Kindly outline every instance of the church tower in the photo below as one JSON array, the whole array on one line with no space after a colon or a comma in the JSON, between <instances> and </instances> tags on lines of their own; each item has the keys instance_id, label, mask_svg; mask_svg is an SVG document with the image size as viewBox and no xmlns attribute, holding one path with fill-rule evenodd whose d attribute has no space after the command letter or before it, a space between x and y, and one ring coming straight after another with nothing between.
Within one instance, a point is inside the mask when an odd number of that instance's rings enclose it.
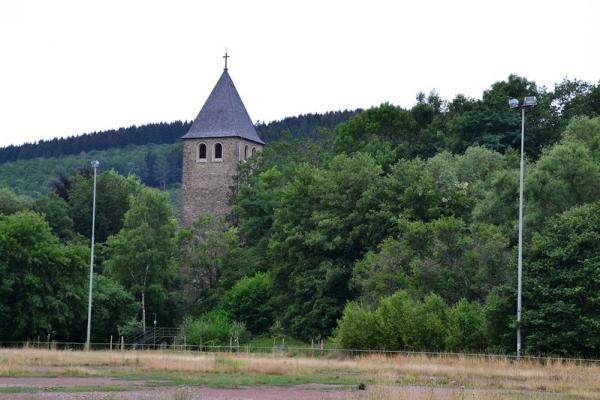
<instances>
[{"instance_id":1,"label":"church tower","mask_svg":"<svg viewBox=\"0 0 600 400\"><path fill-rule=\"evenodd\" d=\"M183 154L182 201L182 222L184 226L190 225L200 214L227 214L230 210L228 200L238 164L244 161L263 147L264 142L260 139L228 72L226 52L224 71L193 123L189 131L182 137L184 146Z\"/></svg>"}]
</instances>

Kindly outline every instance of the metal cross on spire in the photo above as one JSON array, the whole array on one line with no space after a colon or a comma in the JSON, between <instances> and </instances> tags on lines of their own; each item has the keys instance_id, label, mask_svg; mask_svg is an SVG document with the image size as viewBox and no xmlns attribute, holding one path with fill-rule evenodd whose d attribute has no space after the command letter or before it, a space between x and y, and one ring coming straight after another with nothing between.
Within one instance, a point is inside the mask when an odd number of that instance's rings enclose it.
<instances>
[{"instance_id":1,"label":"metal cross on spire","mask_svg":"<svg viewBox=\"0 0 600 400\"><path fill-rule=\"evenodd\" d=\"M226 49L225 54L223 57L225 61L224 66L224 70L227 71L228 69L227 65L227 61L230 56L228 54Z\"/></svg>"}]
</instances>

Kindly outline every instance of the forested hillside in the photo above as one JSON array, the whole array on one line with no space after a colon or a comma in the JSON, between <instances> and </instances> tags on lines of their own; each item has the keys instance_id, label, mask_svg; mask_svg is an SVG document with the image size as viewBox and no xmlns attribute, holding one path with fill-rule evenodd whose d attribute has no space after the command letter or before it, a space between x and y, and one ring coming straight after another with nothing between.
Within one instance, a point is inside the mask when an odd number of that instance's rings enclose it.
<instances>
[{"instance_id":1,"label":"forested hillside","mask_svg":"<svg viewBox=\"0 0 600 400\"><path fill-rule=\"evenodd\" d=\"M92 321L94 341L105 341L110 334L130 336L140 333L155 313L162 326L181 326L188 344L208 345L286 336L306 341L323 339L345 349L515 352L516 264L520 112L508 109L507 98L537 95L538 106L526 112L526 146L523 344L526 353L600 358L600 151L600 85L577 81L563 81L551 91L521 77L512 76L491 85L478 100L464 97L444 100L435 93L419 94L415 105L407 109L386 103L357 114L320 135L318 142L283 134L239 167L231 199L232 213L225 218L203 216L188 227L178 226L168 195L143 184L138 178L104 170L98 178L97 262L94 310ZM14 323L0 326L0 340L20 340L48 334L59 340L81 341L84 336L92 188L90 173L85 170L57 181L50 194L31 198L0 187L0 319ZM154 145L151 151L168 154L170 145ZM135 147L139 160L146 157L148 147Z\"/></svg>"},{"instance_id":2,"label":"forested hillside","mask_svg":"<svg viewBox=\"0 0 600 400\"><path fill-rule=\"evenodd\" d=\"M82 169L88 168L92 159L101 160L101 168L105 170L113 169L123 175L135 174L148 186L160 188L171 188L180 186L182 166L182 145L179 139L189 128L190 124L177 121L172 123L152 124L96 133L17 146L11 146L0 149L0 185L6 185L19 193L34 196L47 193L59 176L70 176ZM276 140L287 132L294 138L305 140L321 140L321 130L331 130L339 123L354 115L359 111L338 111L321 114L309 114L286 118L268 123L257 123L257 130L266 143Z\"/></svg>"},{"instance_id":3,"label":"forested hillside","mask_svg":"<svg viewBox=\"0 0 600 400\"><path fill-rule=\"evenodd\" d=\"M172 144L179 140L190 128L191 122L176 121L171 123L155 123L106 131L90 133L62 138L58 138L20 145L0 148L0 164L11 161L32 159L41 157L46 158L53 158L79 154L85 152L98 151L135 145L160 144ZM265 142L270 142L278 139L282 132L289 131L294 138L318 139L320 129L333 129L336 125L354 115L361 110L351 111L331 111L323 114L306 114L267 123L261 122L257 123L256 129L261 137Z\"/></svg>"},{"instance_id":4,"label":"forested hillside","mask_svg":"<svg viewBox=\"0 0 600 400\"><path fill-rule=\"evenodd\" d=\"M91 160L101 160L100 170L114 170L125 176L133 173L149 186L161 188L177 186L181 183L182 159L182 149L181 142L171 144L153 145L130 145L120 148L114 148L103 151L92 151L75 155L51 158L38 158L27 160L19 160L0 165L0 185L9 186L19 193L35 197L49 192L60 176L68 177L77 173L83 169L89 169Z\"/></svg>"}]
</instances>

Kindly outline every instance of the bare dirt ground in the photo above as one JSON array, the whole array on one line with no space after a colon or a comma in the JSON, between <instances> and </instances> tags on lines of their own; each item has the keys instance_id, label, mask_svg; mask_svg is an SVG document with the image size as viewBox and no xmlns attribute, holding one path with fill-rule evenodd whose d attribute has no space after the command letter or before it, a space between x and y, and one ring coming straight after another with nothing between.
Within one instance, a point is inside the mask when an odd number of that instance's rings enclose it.
<instances>
[{"instance_id":1,"label":"bare dirt ground","mask_svg":"<svg viewBox=\"0 0 600 400\"><path fill-rule=\"evenodd\" d=\"M46 378L30 377L20 378L0 377L0 387L8 387L39 388L40 392L30 393L0 393L0 399L29 400L35 399L52 400L209 400L323 400L346 399L364 400L375 399L458 399L488 397L502 399L506 397L513 398L527 398L532 394L528 391L512 391L489 389L440 388L421 386L411 386L395 387L380 385L371 386L365 391L356 389L350 390L341 390L335 385L309 384L281 387L271 386L228 388L218 388L183 386L179 387L146 387L153 381L126 381L108 378L89 378L67 377ZM84 387L95 386L94 391L69 392L67 388ZM547 393L540 398L557 399L557 393ZM104 385L112 386L113 391L101 391ZM115 386L123 386L123 391L114 391Z\"/></svg>"},{"instance_id":2,"label":"bare dirt ground","mask_svg":"<svg viewBox=\"0 0 600 400\"><path fill-rule=\"evenodd\" d=\"M108 378L88 378L66 377L49 378L27 377L22 378L0 377L0 387L16 387L39 388L41 392L31 393L0 393L0 399L19 399L28 400L32 399L61 400L144 400L148 399L215 400L273 400L277 399L296 400L359 399L357 393L346 391L337 390L335 385L317 385L313 384L282 387L265 386L257 387L243 387L230 389L202 387L148 388L143 385L152 382L138 381L126 381ZM47 391L56 388L82 387L97 386L96 390L92 392L81 392L73 393L62 391ZM118 391L102 392L102 385L117 386L125 386L124 391Z\"/></svg>"},{"instance_id":3,"label":"bare dirt ground","mask_svg":"<svg viewBox=\"0 0 600 400\"><path fill-rule=\"evenodd\" d=\"M64 387L91 386L99 386L103 385L118 386L132 386L145 385L147 381L128 381L110 378L98 377L62 377L58 378L48 377L0 377L0 387L34 387L41 388Z\"/></svg>"}]
</instances>

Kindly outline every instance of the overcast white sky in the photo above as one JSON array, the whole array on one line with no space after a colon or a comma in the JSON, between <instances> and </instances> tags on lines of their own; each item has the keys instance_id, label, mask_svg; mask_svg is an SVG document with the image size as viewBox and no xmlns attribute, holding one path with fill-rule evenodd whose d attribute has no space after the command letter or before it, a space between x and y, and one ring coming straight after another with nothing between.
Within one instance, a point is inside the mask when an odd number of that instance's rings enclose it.
<instances>
[{"instance_id":1,"label":"overcast white sky","mask_svg":"<svg viewBox=\"0 0 600 400\"><path fill-rule=\"evenodd\" d=\"M550 88L566 76L596 82L600 79L600 1L537 1L513 0L491 1L331 1L327 0L277 1L192 1L110 0L94 1L0 0L0 146L151 122L193 119L221 74L223 49L229 47L229 71L253 120L269 121L303 113L373 106L387 101L404 106L413 105L416 92L435 89L446 99L460 93L479 98L483 89L515 72Z\"/></svg>"}]
</instances>

